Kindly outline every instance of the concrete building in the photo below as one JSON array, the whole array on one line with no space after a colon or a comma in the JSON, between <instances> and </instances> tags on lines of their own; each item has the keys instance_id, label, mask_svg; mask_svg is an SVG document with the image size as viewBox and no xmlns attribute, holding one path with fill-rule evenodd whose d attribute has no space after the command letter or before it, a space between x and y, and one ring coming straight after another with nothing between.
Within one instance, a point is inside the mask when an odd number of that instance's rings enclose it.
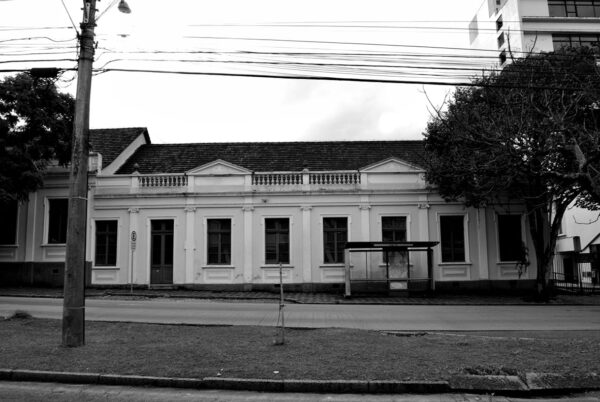
<instances>
[{"instance_id":1,"label":"concrete building","mask_svg":"<svg viewBox=\"0 0 600 402\"><path fill-rule=\"evenodd\" d=\"M459 203L446 203L426 184L421 166L423 143L419 141L291 142L259 143L151 144L146 128L91 130L92 170L90 174L87 242L88 282L94 285L177 285L209 289L274 289L279 282L279 268L281 263L284 283L294 290L343 290L347 261L353 283L366 282L374 289L387 290L391 267L401 268L411 290L418 281L438 289L489 288L520 288L532 286L536 269L522 270L523 246L533 249L522 207L516 203L482 209L466 208ZM68 171L57 167L48 172L44 188L31 195L28 202L0 211L4 229L0 247L0 281L4 284L62 284L65 252ZM388 256L388 262L381 252L344 253L345 242L435 241L430 268L425 253L401 252ZM530 253L532 268L536 258Z\"/></svg>"},{"instance_id":2,"label":"concrete building","mask_svg":"<svg viewBox=\"0 0 600 402\"><path fill-rule=\"evenodd\" d=\"M597 44L600 40L600 1L596 0L484 0L469 25L469 31L472 49L480 49L485 52L497 51L498 65L503 65L510 57L511 50L515 57L522 57L530 52L551 51L564 46L579 46Z\"/></svg>"}]
</instances>

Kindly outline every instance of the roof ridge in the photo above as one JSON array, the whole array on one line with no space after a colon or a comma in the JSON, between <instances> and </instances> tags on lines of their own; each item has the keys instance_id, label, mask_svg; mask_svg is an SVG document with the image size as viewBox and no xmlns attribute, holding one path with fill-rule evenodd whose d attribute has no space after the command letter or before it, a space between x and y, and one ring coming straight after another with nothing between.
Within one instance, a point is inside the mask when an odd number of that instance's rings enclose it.
<instances>
[{"instance_id":1,"label":"roof ridge","mask_svg":"<svg viewBox=\"0 0 600 402\"><path fill-rule=\"evenodd\" d=\"M329 144L352 143L423 143L425 140L331 140L329 141L255 141L233 142L211 142L179 143L157 143L149 144L147 145L160 146L179 146L202 145L240 145L259 144L263 145L282 144L323 144L327 143Z\"/></svg>"},{"instance_id":2,"label":"roof ridge","mask_svg":"<svg viewBox=\"0 0 600 402\"><path fill-rule=\"evenodd\" d=\"M132 129L141 130L147 130L147 127L141 126L134 126L130 127L126 127L110 128L90 128L90 131L109 130L128 130Z\"/></svg>"}]
</instances>

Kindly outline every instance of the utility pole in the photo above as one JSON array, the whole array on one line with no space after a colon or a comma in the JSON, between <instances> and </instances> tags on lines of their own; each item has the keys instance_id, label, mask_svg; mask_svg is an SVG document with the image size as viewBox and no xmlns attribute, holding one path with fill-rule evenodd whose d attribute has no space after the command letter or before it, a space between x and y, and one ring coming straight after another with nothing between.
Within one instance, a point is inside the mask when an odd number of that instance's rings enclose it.
<instances>
[{"instance_id":1,"label":"utility pole","mask_svg":"<svg viewBox=\"0 0 600 402\"><path fill-rule=\"evenodd\" d=\"M89 133L89 123L91 84L94 49L94 37L96 0L83 0L83 19L79 41L78 77L76 95L70 178L65 271L64 284L63 318L62 333L62 345L69 347L83 346L85 342L85 267L88 179Z\"/></svg>"}]
</instances>

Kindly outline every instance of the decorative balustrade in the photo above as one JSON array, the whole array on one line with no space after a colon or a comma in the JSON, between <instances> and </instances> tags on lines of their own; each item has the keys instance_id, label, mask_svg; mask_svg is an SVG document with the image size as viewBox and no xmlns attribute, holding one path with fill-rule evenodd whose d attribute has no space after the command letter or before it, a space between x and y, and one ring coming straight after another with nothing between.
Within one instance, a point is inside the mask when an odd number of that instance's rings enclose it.
<instances>
[{"instance_id":1,"label":"decorative balustrade","mask_svg":"<svg viewBox=\"0 0 600 402\"><path fill-rule=\"evenodd\" d=\"M139 176L139 186L142 187L152 188L161 187L184 187L188 185L188 177L185 175L151 175L147 176Z\"/></svg>"},{"instance_id":2,"label":"decorative balustrade","mask_svg":"<svg viewBox=\"0 0 600 402\"><path fill-rule=\"evenodd\" d=\"M320 185L351 185L360 184L360 173L356 172L337 172L333 173L309 173L309 184Z\"/></svg>"},{"instance_id":3,"label":"decorative balustrade","mask_svg":"<svg viewBox=\"0 0 600 402\"><path fill-rule=\"evenodd\" d=\"M250 181L252 186L271 187L314 186L324 187L325 186L355 186L361 184L361 173L356 172L290 172L268 173L253 173ZM161 188L188 187L188 176L181 174L160 174L156 175L137 175L137 186L141 188Z\"/></svg>"},{"instance_id":4,"label":"decorative balustrade","mask_svg":"<svg viewBox=\"0 0 600 402\"><path fill-rule=\"evenodd\" d=\"M252 184L262 186L278 186L299 185L303 184L302 173L259 173L252 176Z\"/></svg>"}]
</instances>

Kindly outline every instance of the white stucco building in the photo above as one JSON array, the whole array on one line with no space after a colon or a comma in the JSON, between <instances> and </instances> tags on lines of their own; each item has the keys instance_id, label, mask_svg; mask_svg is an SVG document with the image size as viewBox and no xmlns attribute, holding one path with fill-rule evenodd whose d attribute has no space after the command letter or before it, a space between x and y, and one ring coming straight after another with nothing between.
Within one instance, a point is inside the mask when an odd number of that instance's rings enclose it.
<instances>
[{"instance_id":1,"label":"white stucco building","mask_svg":"<svg viewBox=\"0 0 600 402\"><path fill-rule=\"evenodd\" d=\"M532 285L536 269L519 272L518 262L523 244L532 249L522 208L518 204L480 209L466 208L460 203L446 203L424 183L422 167L423 145L422 141L303 142L179 144L152 144L145 128L91 130L93 171L90 175L87 240L88 281L93 285L177 285L209 289L273 289L279 282L279 263L283 265L283 280L292 289L310 291L343 289L346 258L350 258L351 280L386 284L386 264L381 252L344 254L346 241L427 241L440 242L433 248L430 278L425 252L410 254L410 281L435 284L436 289L475 288L520 288ZM56 168L48 172L45 187L30 196L29 201L1 213L6 230L0 244L0 274L4 284L62 284L65 250L68 171ZM406 264L406 258L395 258L395 263ZM535 263L532 251L529 257Z\"/></svg>"},{"instance_id":2,"label":"white stucco building","mask_svg":"<svg viewBox=\"0 0 600 402\"><path fill-rule=\"evenodd\" d=\"M585 45L589 46L600 42L600 1L596 0L484 0L469 25L469 31L472 48L486 52L497 51L498 64L503 65L509 57L510 50L517 57L524 57L528 52L552 51L566 45L575 47Z\"/></svg>"}]
</instances>

